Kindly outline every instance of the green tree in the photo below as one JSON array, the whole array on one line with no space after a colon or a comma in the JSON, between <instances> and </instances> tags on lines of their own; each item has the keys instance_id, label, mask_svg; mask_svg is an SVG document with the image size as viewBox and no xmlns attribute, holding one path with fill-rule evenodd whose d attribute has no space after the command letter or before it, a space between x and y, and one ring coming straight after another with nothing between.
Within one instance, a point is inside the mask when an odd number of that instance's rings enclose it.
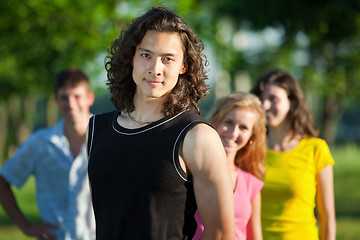
<instances>
[{"instance_id":1,"label":"green tree","mask_svg":"<svg viewBox=\"0 0 360 240\"><path fill-rule=\"evenodd\" d=\"M355 0L344 1L340 0L310 1L287 1L273 0L269 1L257 0L245 0L241 1L231 0L214 0L210 1L201 1L203 5L208 7L211 17L219 59L225 69L231 73L233 82L235 70L240 68L248 71L255 79L272 68L281 68L294 74L299 80L301 85L308 94L314 96L312 100L318 99L319 107L315 109L318 122L321 127L322 136L333 145L336 127L334 127L344 107L354 106L360 99L358 75L360 77L360 54L358 50L360 46L360 2ZM245 49L235 49L234 42L239 33L250 31L257 34L269 32L269 29L275 30L280 37L278 44L272 45L263 40L263 47L256 52ZM267 37L260 34L260 38Z\"/></svg>"},{"instance_id":2,"label":"green tree","mask_svg":"<svg viewBox=\"0 0 360 240\"><path fill-rule=\"evenodd\" d=\"M0 4L0 50L1 54L0 63L0 150L1 157L7 157L8 151L7 146L13 144L17 145L27 133L31 131L36 119L35 111L40 99L44 101L50 99L53 79L57 72L68 67L74 67L85 68L88 62L93 62L96 57L106 52L107 48L118 33L115 26L116 6L114 0L94 1L96 0L84 1L56 0L51 1L37 0L22 1L18 0L3 0ZM86 72L91 76L96 76L103 68L103 64L96 67L94 63ZM56 111L48 115L56 119ZM12 124L13 128L7 129L8 124ZM28 131L22 131L27 128L18 126L27 126ZM96 83L95 79L91 79Z\"/></svg>"}]
</instances>

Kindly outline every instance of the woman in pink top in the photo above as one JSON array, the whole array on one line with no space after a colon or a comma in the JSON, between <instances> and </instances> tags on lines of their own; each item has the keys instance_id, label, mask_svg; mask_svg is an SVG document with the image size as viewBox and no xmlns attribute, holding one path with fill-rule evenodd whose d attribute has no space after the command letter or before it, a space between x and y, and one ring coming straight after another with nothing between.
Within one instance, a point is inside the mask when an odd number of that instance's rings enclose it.
<instances>
[{"instance_id":1,"label":"woman in pink top","mask_svg":"<svg viewBox=\"0 0 360 240\"><path fill-rule=\"evenodd\" d=\"M260 101L254 94L238 92L231 94L219 102L214 112L210 118L210 122L214 125L221 139L227 156L233 184L235 213L235 222L236 240L245 239L262 239L261 224L261 197L260 192L263 186L263 180L265 176L265 172L264 161L266 153L266 141L265 143L266 122L264 112ZM194 240L200 239L202 234L206 230L200 221L201 217L197 211L195 217L198 224Z\"/></svg>"}]
</instances>

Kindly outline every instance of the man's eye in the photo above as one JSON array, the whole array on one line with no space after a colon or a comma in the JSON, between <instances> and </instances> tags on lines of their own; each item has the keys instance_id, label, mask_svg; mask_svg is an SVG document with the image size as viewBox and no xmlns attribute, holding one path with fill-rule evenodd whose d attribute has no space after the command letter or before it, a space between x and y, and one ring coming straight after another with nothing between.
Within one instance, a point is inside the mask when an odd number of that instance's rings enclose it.
<instances>
[{"instance_id":1,"label":"man's eye","mask_svg":"<svg viewBox=\"0 0 360 240\"><path fill-rule=\"evenodd\" d=\"M151 57L150 56L150 55L146 53L142 53L141 56L147 58Z\"/></svg>"},{"instance_id":2,"label":"man's eye","mask_svg":"<svg viewBox=\"0 0 360 240\"><path fill-rule=\"evenodd\" d=\"M170 62L174 61L172 58L168 57L164 57L163 60L165 62Z\"/></svg>"}]
</instances>

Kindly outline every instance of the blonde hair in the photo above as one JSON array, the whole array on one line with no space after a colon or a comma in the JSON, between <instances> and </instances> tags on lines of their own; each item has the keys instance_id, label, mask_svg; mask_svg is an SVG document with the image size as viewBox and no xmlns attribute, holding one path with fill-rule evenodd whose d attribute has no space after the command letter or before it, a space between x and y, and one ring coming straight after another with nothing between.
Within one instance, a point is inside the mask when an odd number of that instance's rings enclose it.
<instances>
[{"instance_id":1,"label":"blonde hair","mask_svg":"<svg viewBox=\"0 0 360 240\"><path fill-rule=\"evenodd\" d=\"M254 95L250 93L237 92L231 94L219 101L214 111L209 120L215 127L218 127L228 113L235 108L247 108L256 113L258 117L257 117L252 134L247 144L237 152L234 163L242 169L252 174L263 181L265 177L265 165L264 163L266 155L266 123L265 114L260 100Z\"/></svg>"}]
</instances>

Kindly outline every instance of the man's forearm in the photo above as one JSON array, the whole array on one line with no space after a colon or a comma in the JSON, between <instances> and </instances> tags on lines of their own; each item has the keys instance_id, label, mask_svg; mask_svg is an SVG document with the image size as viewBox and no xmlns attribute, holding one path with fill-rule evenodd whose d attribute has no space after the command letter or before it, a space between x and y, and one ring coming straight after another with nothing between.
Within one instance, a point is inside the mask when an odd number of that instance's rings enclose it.
<instances>
[{"instance_id":1,"label":"man's forearm","mask_svg":"<svg viewBox=\"0 0 360 240\"><path fill-rule=\"evenodd\" d=\"M25 227L29 224L29 222L20 209L17 203L14 195L10 185L1 175L0 177L0 201L5 211L10 219L11 219L23 232Z\"/></svg>"}]
</instances>

